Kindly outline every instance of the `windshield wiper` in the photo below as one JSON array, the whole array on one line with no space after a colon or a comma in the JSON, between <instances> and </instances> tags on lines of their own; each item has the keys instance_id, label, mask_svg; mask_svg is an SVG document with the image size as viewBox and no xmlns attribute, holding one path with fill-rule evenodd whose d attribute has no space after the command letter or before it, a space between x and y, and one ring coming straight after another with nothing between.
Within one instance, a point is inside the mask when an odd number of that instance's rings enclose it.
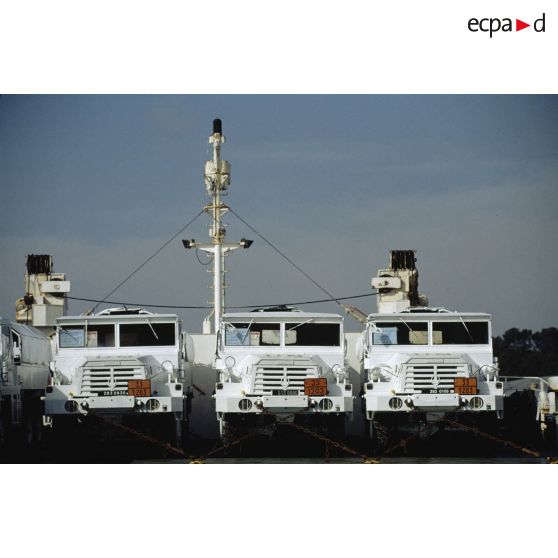
<instances>
[{"instance_id":1,"label":"windshield wiper","mask_svg":"<svg viewBox=\"0 0 558 558\"><path fill-rule=\"evenodd\" d=\"M243 345L245 341L248 334L250 330L250 328L254 321L254 319L252 319L248 325L245 333L242 339L242 343Z\"/></svg>"},{"instance_id":2,"label":"windshield wiper","mask_svg":"<svg viewBox=\"0 0 558 558\"><path fill-rule=\"evenodd\" d=\"M403 319L404 318L399 317L399 321L400 319L408 329L410 332L414 332L413 331L410 327Z\"/></svg>"},{"instance_id":3,"label":"windshield wiper","mask_svg":"<svg viewBox=\"0 0 558 558\"><path fill-rule=\"evenodd\" d=\"M158 341L159 339L159 338L154 329L152 325L149 320L148 318L146 321L150 328L153 334Z\"/></svg>"},{"instance_id":4,"label":"windshield wiper","mask_svg":"<svg viewBox=\"0 0 558 558\"><path fill-rule=\"evenodd\" d=\"M310 318L310 319L295 325L287 330L285 331L290 331L295 329L301 326L311 322L315 320L314 318Z\"/></svg>"},{"instance_id":5,"label":"windshield wiper","mask_svg":"<svg viewBox=\"0 0 558 558\"><path fill-rule=\"evenodd\" d=\"M474 342L472 335L471 335L469 330L462 317L458 315L458 316L461 321L461 322L466 330L469 337L471 341L471 342L475 343Z\"/></svg>"}]
</instances>

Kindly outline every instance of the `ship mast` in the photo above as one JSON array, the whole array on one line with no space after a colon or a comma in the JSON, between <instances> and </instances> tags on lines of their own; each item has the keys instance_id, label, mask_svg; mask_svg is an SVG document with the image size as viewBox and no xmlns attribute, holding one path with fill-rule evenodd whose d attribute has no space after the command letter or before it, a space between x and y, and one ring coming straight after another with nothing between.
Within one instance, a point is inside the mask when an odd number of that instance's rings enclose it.
<instances>
[{"instance_id":1,"label":"ship mast","mask_svg":"<svg viewBox=\"0 0 558 558\"><path fill-rule=\"evenodd\" d=\"M198 243L194 240L182 240L186 249L194 248L199 249L211 254L213 261L213 286L213 302L214 332L218 331L225 304L225 272L224 257L231 252L241 247L247 249L254 242L243 238L237 243L225 243L226 230L222 223L222 217L229 209L227 205L223 203L221 198L228 194L227 190L230 183L230 174L231 166L229 162L221 159L221 147L225 142L225 137L222 133L222 121L214 118L213 125L213 133L209 138L209 143L213 145L213 159L205 162L204 179L207 193L212 201L204 207L204 211L210 215L212 220L209 232L211 244ZM210 315L204 319L204 333L210 333Z\"/></svg>"}]
</instances>

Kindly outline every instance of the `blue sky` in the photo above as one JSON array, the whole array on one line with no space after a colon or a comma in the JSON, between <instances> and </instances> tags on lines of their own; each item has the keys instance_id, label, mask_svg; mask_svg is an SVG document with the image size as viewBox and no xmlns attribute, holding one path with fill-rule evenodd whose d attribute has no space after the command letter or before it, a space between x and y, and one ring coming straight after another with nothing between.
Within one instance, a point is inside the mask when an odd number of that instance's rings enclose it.
<instances>
[{"instance_id":1,"label":"blue sky","mask_svg":"<svg viewBox=\"0 0 558 558\"><path fill-rule=\"evenodd\" d=\"M555 292L558 198L558 96L230 96L53 96L0 96L0 282L0 316L13 317L13 301L23 294L24 261L26 253L53 253L56 270L66 272L72 282L72 296L100 299L194 215L207 201L203 184L203 164L208 155L212 118L221 116L227 141L222 155L232 163L232 182L227 203L338 297L370 292L370 279L386 262L390 248L417 248L421 290L428 295L432 304L465 311L485 311L493 314L497 333L514 326L536 329L557 325L558 299ZM259 304L324 298L318 289L257 239L252 248L228 257L228 303ZM177 240L111 297L115 300L162 304L199 305L209 301L209 273ZM181 311L189 331L200 331L204 311ZM207 219L204 215L181 237L207 239ZM255 236L229 214L228 239ZM354 302L366 312L375 310L374 297ZM333 303L311 307L323 311L338 311ZM77 314L88 305L72 302L70 309ZM358 324L348 319L351 330L359 330Z\"/></svg>"}]
</instances>

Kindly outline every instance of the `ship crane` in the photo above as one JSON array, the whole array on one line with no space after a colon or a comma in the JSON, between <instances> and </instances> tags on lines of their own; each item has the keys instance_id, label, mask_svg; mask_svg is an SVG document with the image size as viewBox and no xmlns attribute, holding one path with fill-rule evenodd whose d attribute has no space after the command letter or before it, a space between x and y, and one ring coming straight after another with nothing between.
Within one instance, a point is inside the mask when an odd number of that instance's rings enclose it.
<instances>
[{"instance_id":1,"label":"ship crane","mask_svg":"<svg viewBox=\"0 0 558 558\"><path fill-rule=\"evenodd\" d=\"M230 208L222 202L222 197L226 195L230 183L231 165L228 161L221 159L221 146L225 143L226 139L222 132L222 120L217 118L213 120L213 132L209 139L209 143L213 145L213 159L205 162L204 179L207 193L211 200L203 209L211 216L212 221L209 231L210 243L199 243L194 239L181 241L186 249L196 248L210 254L213 261L213 286L213 312L204 319L203 333L211 333L210 319L212 314L214 319L214 332L218 331L225 304L225 276L226 272L224 258L230 253L239 248L248 249L254 241L243 238L237 242L229 243L225 242L226 230L222 222L222 217Z\"/></svg>"}]
</instances>

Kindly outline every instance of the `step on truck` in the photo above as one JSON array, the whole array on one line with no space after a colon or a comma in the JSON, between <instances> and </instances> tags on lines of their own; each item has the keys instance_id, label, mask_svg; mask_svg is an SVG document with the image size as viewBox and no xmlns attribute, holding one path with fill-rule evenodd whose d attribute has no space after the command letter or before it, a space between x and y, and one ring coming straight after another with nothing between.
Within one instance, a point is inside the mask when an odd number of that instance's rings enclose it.
<instances>
[{"instance_id":1,"label":"step on truck","mask_svg":"<svg viewBox=\"0 0 558 558\"><path fill-rule=\"evenodd\" d=\"M491 325L491 316L485 313L451 312L445 309L429 307L427 299L418 292L418 272L415 266L415 251L399 250L390 252L390 265L388 269L380 270L371 285L378 290L378 312L369 315L360 342L359 351L362 363L364 380L362 396L371 439L378 446L387 445L393 432L402 431L431 433L439 425L449 426L445 419L459 418L466 421L495 423L503 416L504 402L504 383L499 377L497 360L493 356Z\"/></svg>"},{"instance_id":2,"label":"step on truck","mask_svg":"<svg viewBox=\"0 0 558 558\"><path fill-rule=\"evenodd\" d=\"M52 380L45 393L45 418L55 426L64 420L82 418L90 414L143 421L148 427L155 427L156 433L175 444L183 441L189 410L193 346L190 336L182 332L179 316L171 314L154 314L142 309L112 308L91 316L63 317L56 320L55 348L54 360L51 364Z\"/></svg>"},{"instance_id":3,"label":"step on truck","mask_svg":"<svg viewBox=\"0 0 558 558\"><path fill-rule=\"evenodd\" d=\"M353 396L345 361L346 351L343 332L343 318L335 314L310 313L284 307L241 313L227 313L223 315L217 341L216 369L220 372L215 392L216 410L222 438L225 442L252 429L273 432L277 423L297 421L306 422L331 430L338 435L343 435L346 418L352 418Z\"/></svg>"}]
</instances>

